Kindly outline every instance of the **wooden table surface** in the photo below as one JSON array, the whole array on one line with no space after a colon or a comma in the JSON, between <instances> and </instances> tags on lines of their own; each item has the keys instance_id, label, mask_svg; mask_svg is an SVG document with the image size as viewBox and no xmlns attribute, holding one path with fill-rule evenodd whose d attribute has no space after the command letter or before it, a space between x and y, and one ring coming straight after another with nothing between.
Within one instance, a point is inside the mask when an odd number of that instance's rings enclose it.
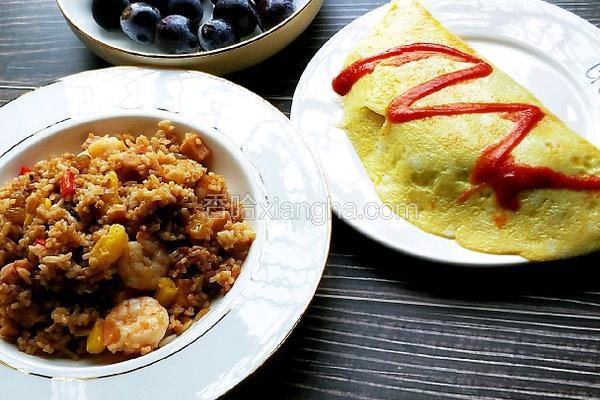
<instances>
[{"instance_id":1,"label":"wooden table surface","mask_svg":"<svg viewBox=\"0 0 600 400\"><path fill-rule=\"evenodd\" d=\"M226 399L541 399L600 399L600 267L579 262L514 269L463 269L425 263L389 251L363 237L337 219L334 223L332 246L326 270L315 299L292 336L266 365L227 395ZM73 35L62 18L53 0L0 0L0 104L63 76L108 65L89 52ZM326 0L323 8L310 28L293 44L271 60L229 78L265 97L285 113L289 112L293 92L304 66L324 42L353 19L386 2L382 0ZM600 0L554 0L557 4L600 26Z\"/></svg>"}]
</instances>

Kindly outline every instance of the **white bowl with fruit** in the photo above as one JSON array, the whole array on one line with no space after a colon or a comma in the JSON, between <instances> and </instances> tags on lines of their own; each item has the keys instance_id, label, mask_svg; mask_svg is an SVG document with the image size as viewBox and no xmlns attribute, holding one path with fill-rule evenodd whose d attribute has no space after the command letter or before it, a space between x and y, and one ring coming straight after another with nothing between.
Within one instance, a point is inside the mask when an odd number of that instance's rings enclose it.
<instances>
[{"instance_id":1,"label":"white bowl with fruit","mask_svg":"<svg viewBox=\"0 0 600 400\"><path fill-rule=\"evenodd\" d=\"M145 65L194 69L222 75L252 66L270 57L285 47L302 33L312 21L323 4L323 0L57 0L57 4L73 31L86 46L98 56L115 65Z\"/></svg>"}]
</instances>

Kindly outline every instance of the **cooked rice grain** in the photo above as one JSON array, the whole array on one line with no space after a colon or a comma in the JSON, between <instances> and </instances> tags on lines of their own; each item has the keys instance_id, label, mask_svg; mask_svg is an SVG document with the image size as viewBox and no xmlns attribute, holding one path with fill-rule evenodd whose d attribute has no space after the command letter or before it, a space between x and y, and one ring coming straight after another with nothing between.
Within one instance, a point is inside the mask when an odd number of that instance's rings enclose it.
<instances>
[{"instance_id":1,"label":"cooked rice grain","mask_svg":"<svg viewBox=\"0 0 600 400\"><path fill-rule=\"evenodd\" d=\"M89 135L80 154L67 154L39 162L28 171L0 188L0 336L17 344L19 349L30 354L46 354L74 358L89 355L86 344L97 321L102 321L114 306L126 300L146 296L170 300L165 306L169 316L169 323L160 345L166 345L209 310L211 300L229 291L240 273L242 264L255 237L250 225L242 219L241 206L231 199L223 177L209 171L204 163L210 152L197 134L188 134L181 143L176 137L170 121L162 121L154 137L123 135L117 137ZM157 287L159 277L168 278L172 284L168 289ZM100 346L107 341L106 330L94 329L94 334L100 334ZM159 296L159 290L171 290Z\"/></svg>"}]
</instances>

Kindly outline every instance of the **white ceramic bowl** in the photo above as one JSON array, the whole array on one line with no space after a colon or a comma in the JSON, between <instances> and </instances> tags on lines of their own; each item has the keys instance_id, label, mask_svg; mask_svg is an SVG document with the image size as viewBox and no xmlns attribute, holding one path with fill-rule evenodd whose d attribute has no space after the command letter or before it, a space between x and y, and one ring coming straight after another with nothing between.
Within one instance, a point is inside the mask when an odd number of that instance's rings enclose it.
<instances>
[{"instance_id":1,"label":"white ceramic bowl","mask_svg":"<svg viewBox=\"0 0 600 400\"><path fill-rule=\"evenodd\" d=\"M0 125L8 134L0 136L0 174L1 179L13 177L19 164L40 159L60 149L76 149L80 142L82 132L91 129L101 132L117 120L122 130L129 123L142 133L155 131L154 124L158 119L169 118L178 126L198 131L218 154L212 167L226 176L232 192L240 194L247 190L262 192L246 207L247 219L256 228L257 238L245 263L243 272L231 291L220 301L213 303L212 311L175 341L161 349L133 360L108 365L84 360L75 363L32 357L17 351L12 344L0 343L0 366L1 398L115 400L179 398L183 399L212 400L220 396L256 370L285 340L307 307L316 290L327 258L331 231L331 217L326 185L314 157L288 118L260 97L239 86L213 75L192 71L127 67L114 67L79 73L23 95L0 108ZM238 171L235 166L244 166L246 157L252 167ZM283 214L288 205L298 212ZM35 152L25 151L30 145L36 148Z\"/></svg>"},{"instance_id":2,"label":"white ceramic bowl","mask_svg":"<svg viewBox=\"0 0 600 400\"><path fill-rule=\"evenodd\" d=\"M205 52L176 55L162 53L153 45L146 46L136 43L119 31L110 32L103 29L95 23L91 11L92 0L57 0L57 4L73 31L86 46L97 55L110 63L117 65L148 65L200 70L215 74L222 75L252 66L270 57L281 50L301 34L314 19L324 0L294 0L296 11L283 22L264 33L257 31L237 44L221 49ZM208 0L204 0L205 9L204 20L209 19L212 13L212 3Z\"/></svg>"},{"instance_id":3,"label":"white ceramic bowl","mask_svg":"<svg viewBox=\"0 0 600 400\"><path fill-rule=\"evenodd\" d=\"M163 119L170 119L176 128L175 133L182 138L186 132L197 132L213 153L209 166L210 170L221 174L225 177L230 193L241 198L248 197L255 199L262 198L265 194L257 172L240 148L231 140L215 129L198 122L188 123L176 114L157 110L145 111L117 111L106 114L97 114L91 117L71 119L60 122L31 135L0 155L0 182L4 183L13 178L22 165L32 165L41 160L60 155L66 152L77 153L81 151L81 146L90 132L100 135L125 133L150 136L156 134L158 122ZM157 361L183 348L206 332L228 312L259 264L260 250L265 237L264 221L257 219L248 220L258 235L243 265L242 272L230 292L214 301L208 314L192 325L192 327L169 344L144 356L119 362L110 357L96 358L84 358L77 361L28 355L19 351L13 344L0 340L0 359L10 366L39 375L53 377L57 376L86 379L124 373Z\"/></svg>"}]
</instances>

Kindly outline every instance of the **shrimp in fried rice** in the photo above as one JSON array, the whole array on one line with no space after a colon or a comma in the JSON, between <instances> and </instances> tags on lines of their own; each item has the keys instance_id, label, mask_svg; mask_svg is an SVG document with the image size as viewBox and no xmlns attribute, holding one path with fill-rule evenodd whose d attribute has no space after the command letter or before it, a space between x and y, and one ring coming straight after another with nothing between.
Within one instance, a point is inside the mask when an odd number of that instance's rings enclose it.
<instances>
[{"instance_id":1,"label":"shrimp in fried rice","mask_svg":"<svg viewBox=\"0 0 600 400\"><path fill-rule=\"evenodd\" d=\"M111 353L122 352L126 354L146 354L156 348L165 335L169 324L169 316L167 310L160 305L158 301L151 297L141 297L126 300L120 303L109 312L103 324L103 336L104 344Z\"/></svg>"},{"instance_id":2,"label":"shrimp in fried rice","mask_svg":"<svg viewBox=\"0 0 600 400\"><path fill-rule=\"evenodd\" d=\"M117 270L120 277L125 285L130 288L142 290L153 290L157 288L160 278L165 277L169 266L172 262L171 258L160 244L154 240L151 236L144 232L140 232L137 236L137 240L128 243L123 254L118 262Z\"/></svg>"}]
</instances>

